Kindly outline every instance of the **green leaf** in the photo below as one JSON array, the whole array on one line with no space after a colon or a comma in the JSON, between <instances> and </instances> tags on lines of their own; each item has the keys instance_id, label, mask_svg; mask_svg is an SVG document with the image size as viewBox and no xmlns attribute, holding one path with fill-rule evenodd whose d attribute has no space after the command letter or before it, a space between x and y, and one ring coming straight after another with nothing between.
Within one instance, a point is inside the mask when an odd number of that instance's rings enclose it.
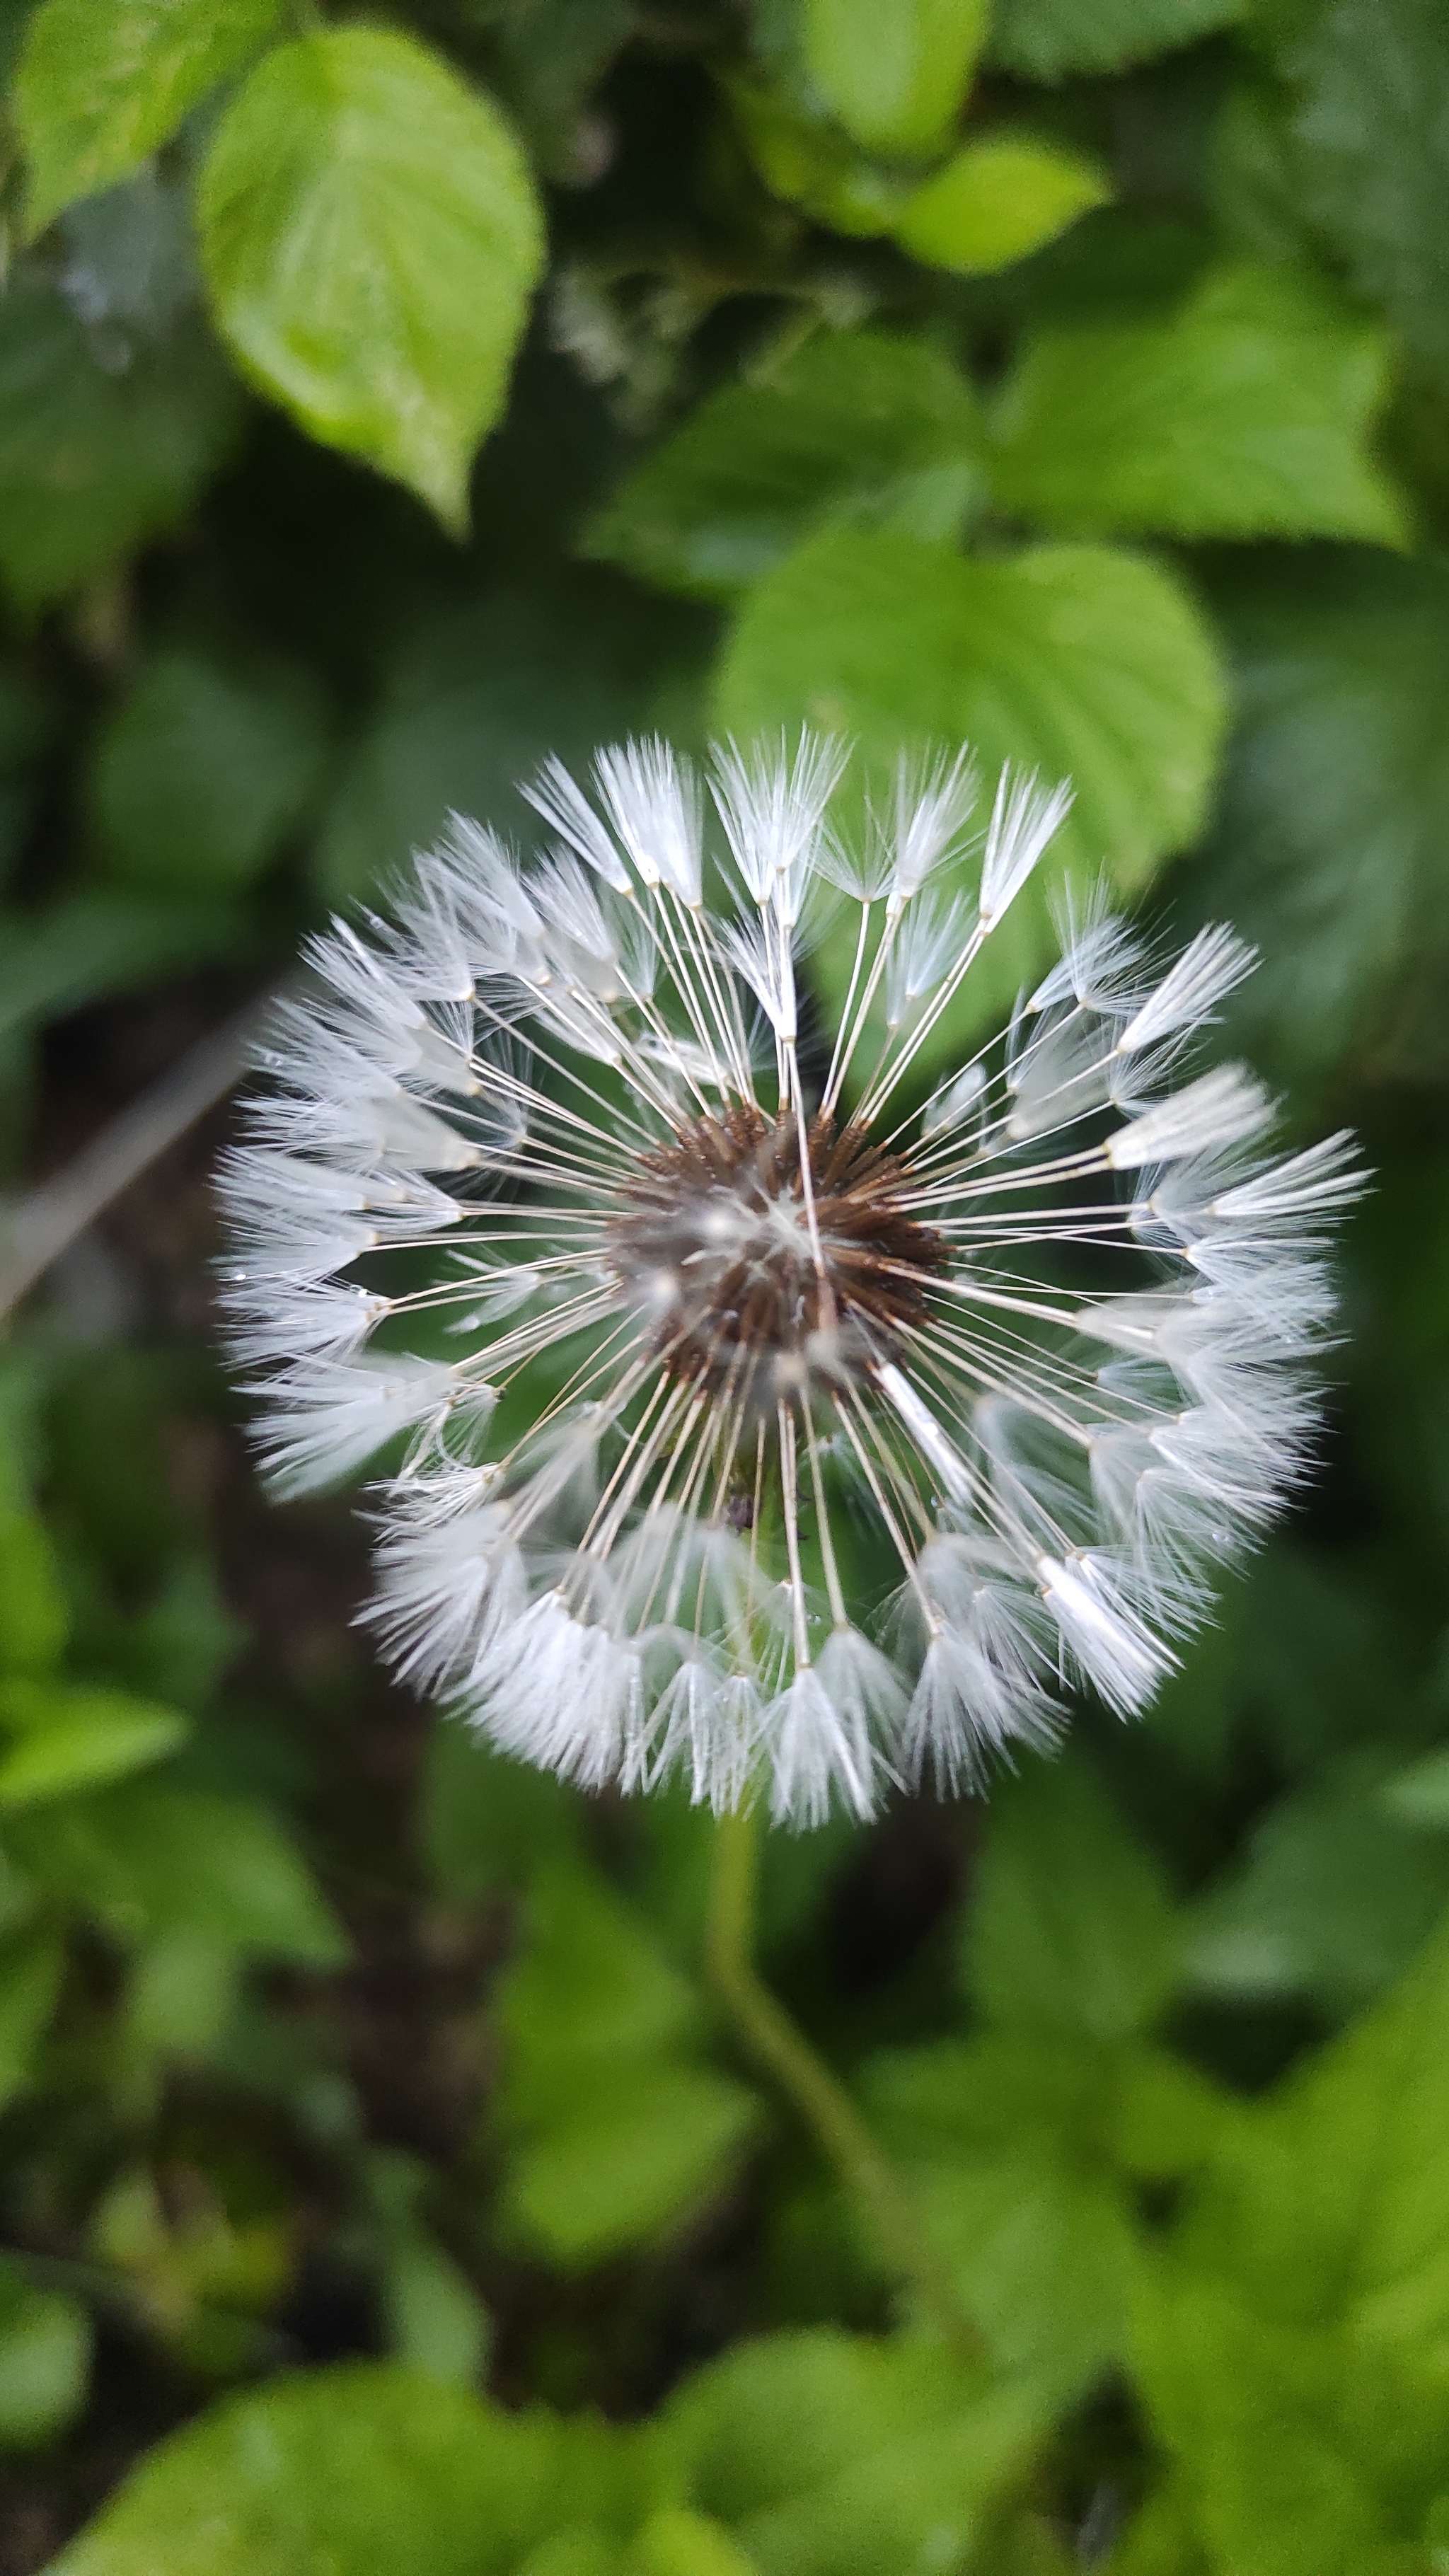
<instances>
[{"instance_id":1,"label":"green leaf","mask_svg":"<svg viewBox=\"0 0 1449 2576\"><path fill-rule=\"evenodd\" d=\"M373 729L365 735L323 826L314 864L318 892L332 903L367 894L410 848L428 847L443 829L450 809L487 818L502 830L532 831L532 817L515 788L551 751L585 769L599 743L646 725L654 692L682 644L693 642L693 620L681 637L682 611L663 608L611 574L582 570L562 575L544 571L525 588L498 588L478 606L425 626L396 659Z\"/></svg>"},{"instance_id":2,"label":"green leaf","mask_svg":"<svg viewBox=\"0 0 1449 2576\"><path fill-rule=\"evenodd\" d=\"M529 1944L503 1981L496 2009L508 2059L501 2116L514 2141L502 2203L508 2219L564 2266L590 2263L663 2229L706 2197L755 2124L757 2099L741 2085L691 2061L700 2008L693 1991L657 1950L645 1927L600 1879L576 1862L540 1871L528 1901Z\"/></svg>"},{"instance_id":3,"label":"green leaf","mask_svg":"<svg viewBox=\"0 0 1449 2576\"><path fill-rule=\"evenodd\" d=\"M1435 1830L1449 1826L1449 1752L1441 1748L1429 1754L1385 1782L1379 1795L1383 1811L1405 1824Z\"/></svg>"},{"instance_id":4,"label":"green leaf","mask_svg":"<svg viewBox=\"0 0 1449 2576\"><path fill-rule=\"evenodd\" d=\"M1281 83L1260 76L1240 80L1225 95L1213 124L1206 177L1210 212L1221 239L1241 255L1303 271L1315 267L1318 248L1303 197L1288 120L1290 101Z\"/></svg>"},{"instance_id":5,"label":"green leaf","mask_svg":"<svg viewBox=\"0 0 1449 2576\"><path fill-rule=\"evenodd\" d=\"M63 2429L84 2403L89 2375L92 2336L88 2316L74 2300L32 2285L19 2264L0 2262L0 2449L22 2450L48 2441Z\"/></svg>"},{"instance_id":6,"label":"green leaf","mask_svg":"<svg viewBox=\"0 0 1449 2576\"><path fill-rule=\"evenodd\" d=\"M851 523L892 525L919 537L953 539L981 486L979 416L970 388L945 353L926 341L859 331L817 335L787 361L708 397L688 422L636 470L587 530L583 549L664 588L703 598L730 597L772 569L814 529Z\"/></svg>"},{"instance_id":7,"label":"green leaf","mask_svg":"<svg viewBox=\"0 0 1449 2576\"><path fill-rule=\"evenodd\" d=\"M904 2174L932 2238L999 2369L1029 2376L1063 2401L1087 2388L1128 2346L1128 2300L1139 2254L1123 2179L1110 2160L1120 2123L1123 2067L1111 2052L1057 2038L942 2043L874 2056L863 2071L863 2100L872 2127Z\"/></svg>"},{"instance_id":8,"label":"green leaf","mask_svg":"<svg viewBox=\"0 0 1449 2576\"><path fill-rule=\"evenodd\" d=\"M256 1801L169 1784L141 1780L12 1818L8 1833L17 1861L48 1893L111 1924L124 1938L138 1938L172 1929L193 1931L222 1948L319 1967L334 1967L347 1957L347 1944L288 1838L269 1812Z\"/></svg>"},{"instance_id":9,"label":"green leaf","mask_svg":"<svg viewBox=\"0 0 1449 2576\"><path fill-rule=\"evenodd\" d=\"M1164 2484L1152 2492L1128 2524L1109 2560L1110 2576L1215 2576L1198 2542L1191 2505L1182 2480L1170 2475Z\"/></svg>"},{"instance_id":10,"label":"green leaf","mask_svg":"<svg viewBox=\"0 0 1449 2576\"><path fill-rule=\"evenodd\" d=\"M41 232L65 205L131 175L175 130L191 107L213 86L236 71L268 37L280 13L280 0L43 0L30 22L14 81L21 140L31 169L27 213L30 231Z\"/></svg>"},{"instance_id":11,"label":"green leaf","mask_svg":"<svg viewBox=\"0 0 1449 2576\"><path fill-rule=\"evenodd\" d=\"M923 2568L968 2566L992 2505L1023 2465L1038 2427L1038 2402L1022 2387L985 2394L969 2387L938 2348L819 2332L778 2335L736 2347L678 2389L667 2412L672 2451L682 2461L690 2502L726 2526L764 2576L915 2576Z\"/></svg>"},{"instance_id":12,"label":"green leaf","mask_svg":"<svg viewBox=\"0 0 1449 2576\"><path fill-rule=\"evenodd\" d=\"M1169 2281L1139 2294L1134 2360L1158 2437L1177 2457L1191 2512L1216 2567L1243 2576L1361 2576L1374 2565L1374 2544L1387 2537L1385 2519L1364 2477L1346 2451L1337 2419L1341 2395L1336 2355L1326 2347L1268 2328L1210 2286Z\"/></svg>"},{"instance_id":13,"label":"green leaf","mask_svg":"<svg viewBox=\"0 0 1449 2576\"><path fill-rule=\"evenodd\" d=\"M404 33L352 24L277 47L250 77L217 131L201 176L197 211L202 255L217 321L243 368L315 437L367 461L419 494L454 533L466 528L468 471L475 446L499 414L543 251L540 215L527 169L500 114L429 49Z\"/></svg>"},{"instance_id":14,"label":"green leaf","mask_svg":"<svg viewBox=\"0 0 1449 2576\"><path fill-rule=\"evenodd\" d=\"M1385 391L1389 352L1382 332L1340 307L1322 286L1286 271L1241 268L1211 275L1171 322L1130 327L1060 329L1030 343L998 411L995 485L1007 507L1060 532L1091 535L1157 529L1186 537L1325 534L1402 542L1402 507L1366 452L1366 433Z\"/></svg>"},{"instance_id":15,"label":"green leaf","mask_svg":"<svg viewBox=\"0 0 1449 2576\"><path fill-rule=\"evenodd\" d=\"M229 670L195 656L175 653L156 660L99 736L92 782L93 809L111 875L141 888L188 893L245 886L261 871L305 816L320 783L329 748L325 709L307 673L278 663Z\"/></svg>"},{"instance_id":16,"label":"green leaf","mask_svg":"<svg viewBox=\"0 0 1449 2576\"><path fill-rule=\"evenodd\" d=\"M724 81L747 151L765 184L775 195L802 206L817 219L847 236L870 238L886 231L909 192L905 181L864 156L826 117L772 87L735 72Z\"/></svg>"},{"instance_id":17,"label":"green leaf","mask_svg":"<svg viewBox=\"0 0 1449 2576\"><path fill-rule=\"evenodd\" d=\"M89 1789L150 1765L181 1746L189 1732L189 1721L179 1712L117 1692L15 1678L0 1682L0 1727L10 1731L12 1740L0 1753L0 1812L8 1812Z\"/></svg>"},{"instance_id":18,"label":"green leaf","mask_svg":"<svg viewBox=\"0 0 1449 2576\"><path fill-rule=\"evenodd\" d=\"M1103 2175L1084 2172L1063 2156L1036 2156L1014 2149L997 2158L909 2168L926 2222L999 2368L1008 2374L1027 2370L1064 2400L1088 2389L1109 2365L1122 2361L1128 2345L1128 2303L1137 2257L1130 2209L1120 2185Z\"/></svg>"},{"instance_id":19,"label":"green leaf","mask_svg":"<svg viewBox=\"0 0 1449 2576\"><path fill-rule=\"evenodd\" d=\"M584 2075L613 2068L623 2059L646 2060L685 2038L700 2022L700 2005L690 1985L660 1954L644 1924L597 1874L581 1863L558 1863L539 1873L527 1903L527 1944L508 1972L498 1997L499 2029L510 2051L509 2102L515 2118L536 2118L567 2107Z\"/></svg>"},{"instance_id":20,"label":"green leaf","mask_svg":"<svg viewBox=\"0 0 1449 2576\"><path fill-rule=\"evenodd\" d=\"M1398 562L1377 553L1326 552L1290 562L1244 561L1214 583L1212 594L1232 651L1238 728L1211 843L1191 879L1192 910L1227 919L1258 945L1264 962L1236 1007L1236 1026L1269 1066L1317 1072L1366 1050L1422 1075L1426 1052L1442 1042L1442 972L1449 949L1442 896L1444 832L1449 819L1449 744L1441 716L1449 686L1449 575L1434 561Z\"/></svg>"},{"instance_id":21,"label":"green leaf","mask_svg":"<svg viewBox=\"0 0 1449 2576\"><path fill-rule=\"evenodd\" d=\"M244 957L250 944L247 928L234 909L221 904L158 899L107 892L83 892L62 897L42 912L12 912L4 917L0 953L0 1033L68 1013L106 995L160 982L203 961Z\"/></svg>"},{"instance_id":22,"label":"green leaf","mask_svg":"<svg viewBox=\"0 0 1449 2576\"><path fill-rule=\"evenodd\" d=\"M1089 9L1078 0L995 0L990 47L991 61L1030 80L1055 82L1077 75L1110 72L1195 40L1237 20L1243 14L1244 0L1095 0Z\"/></svg>"},{"instance_id":23,"label":"green leaf","mask_svg":"<svg viewBox=\"0 0 1449 2576\"><path fill-rule=\"evenodd\" d=\"M1244 1864L1198 1902L1188 1927L1184 1972L1198 1990L1234 1999L1303 1995L1338 2017L1370 2000L1403 1972L1449 1902L1449 1848L1416 1833L1386 1805L1383 1758L1371 1752L1341 1760L1270 1809L1253 1830Z\"/></svg>"},{"instance_id":24,"label":"green leaf","mask_svg":"<svg viewBox=\"0 0 1449 2576\"><path fill-rule=\"evenodd\" d=\"M930 151L950 131L986 37L989 0L898 0L884 13L870 0L805 0L802 35L805 62L813 79L846 129L868 149L907 154Z\"/></svg>"},{"instance_id":25,"label":"green leaf","mask_svg":"<svg viewBox=\"0 0 1449 2576\"><path fill-rule=\"evenodd\" d=\"M1407 339L1442 368L1449 362L1449 250L1441 217L1449 180L1449 136L1439 109L1449 81L1449 16L1426 0L1334 0L1334 6L1312 11L1279 56L1294 91L1294 166L1302 202L1347 265L1356 287L1386 308Z\"/></svg>"},{"instance_id":26,"label":"green leaf","mask_svg":"<svg viewBox=\"0 0 1449 2576\"><path fill-rule=\"evenodd\" d=\"M1308 2563L1355 2576L1361 2567L1408 2568L1442 2478L1449 2423L1449 2205L1443 2189L1443 2140L1449 2109L1449 1927L1442 1923L1407 1978L1387 1999L1224 2130L1179 2228L1170 2268L1139 2304L1136 2362L1161 2440L1173 2451L1216 2559L1251 2576L1291 2576ZM1371 2542L1403 2544L1403 2556L1372 2557Z\"/></svg>"},{"instance_id":27,"label":"green leaf","mask_svg":"<svg viewBox=\"0 0 1449 2576\"><path fill-rule=\"evenodd\" d=\"M529 2123L511 2159L500 2205L505 2219L564 2268L586 2267L665 2231L698 2207L718 2188L756 2125L757 2101L745 2088L709 2069L645 2059L580 2075L569 2103L545 2122Z\"/></svg>"},{"instance_id":28,"label":"green leaf","mask_svg":"<svg viewBox=\"0 0 1449 2576\"><path fill-rule=\"evenodd\" d=\"M128 1988L124 2032L128 2054L142 2061L156 2055L211 2056L231 2025L239 2002L238 1961L234 1952L204 1935L184 1930L165 1932L147 1944L135 1964Z\"/></svg>"},{"instance_id":29,"label":"green leaf","mask_svg":"<svg viewBox=\"0 0 1449 2576\"><path fill-rule=\"evenodd\" d=\"M0 1511L0 1674L44 1672L53 1668L63 1653L70 1621L56 1556L45 1523L40 1514L17 1508Z\"/></svg>"},{"instance_id":30,"label":"green leaf","mask_svg":"<svg viewBox=\"0 0 1449 2576\"><path fill-rule=\"evenodd\" d=\"M556 2429L541 2420L505 2416L462 2391L397 2367L357 2364L285 2377L227 2400L151 2449L86 2531L55 2560L49 2576L420 2576L509 2576L526 2549L549 2527L548 2496L559 2466Z\"/></svg>"},{"instance_id":31,"label":"green leaf","mask_svg":"<svg viewBox=\"0 0 1449 2576\"><path fill-rule=\"evenodd\" d=\"M0 575L24 615L63 595L183 516L232 447L241 407L218 353L197 324L185 320L161 343L124 340L122 364L102 365L102 350L37 267L25 263L14 272L0 301Z\"/></svg>"},{"instance_id":32,"label":"green leaf","mask_svg":"<svg viewBox=\"0 0 1449 2576\"><path fill-rule=\"evenodd\" d=\"M490 2321L473 2284L430 2235L417 2208L429 2184L429 2171L419 2160L395 2150L373 2149L368 2158L369 2180L383 2240L383 2303L391 2348L402 2362L436 2380L466 2386L476 2383L486 2356Z\"/></svg>"},{"instance_id":33,"label":"green leaf","mask_svg":"<svg viewBox=\"0 0 1449 2576\"><path fill-rule=\"evenodd\" d=\"M846 533L813 539L750 594L725 644L715 685L715 723L742 738L806 724L857 736L868 756L888 764L903 744L972 741L990 781L1004 760L1074 781L1076 803L1047 863L993 936L957 1008L943 1017L932 1062L947 1061L1052 955L1049 898L1067 871L1139 893L1166 852L1190 840L1203 818L1224 716L1223 686L1212 638L1168 573L1126 554L1087 548L1038 549L1007 560L965 562L894 535ZM851 962L827 944L816 971L833 1003L841 999Z\"/></svg>"},{"instance_id":34,"label":"green leaf","mask_svg":"<svg viewBox=\"0 0 1449 2576\"><path fill-rule=\"evenodd\" d=\"M1443 2142L1449 2120L1449 1928L1442 1923L1407 1977L1395 1990L1292 2075L1251 2122L1232 2132L1198 2194L1182 2239L1182 2259L1268 2320L1287 2326L1347 2329L1362 2340L1366 2360L1377 2349L1417 2355L1433 2365L1449 2406L1449 2201L1443 2189Z\"/></svg>"},{"instance_id":35,"label":"green leaf","mask_svg":"<svg viewBox=\"0 0 1449 2576\"><path fill-rule=\"evenodd\" d=\"M52 1932L30 1932L0 1947L0 2107L8 2103L31 2083L35 2058L54 2009L65 1964L62 1944Z\"/></svg>"},{"instance_id":36,"label":"green leaf","mask_svg":"<svg viewBox=\"0 0 1449 2576\"><path fill-rule=\"evenodd\" d=\"M1060 2040L1082 2036L1110 2044L1149 2029L1163 2008L1175 1977L1178 1944L1173 1911L1160 1872L1145 1848L1129 1834L1082 1760L1068 1757L1001 1782L994 1796L964 1932L964 1964L971 1989L987 2020L1003 2030Z\"/></svg>"},{"instance_id":37,"label":"green leaf","mask_svg":"<svg viewBox=\"0 0 1449 2576\"><path fill-rule=\"evenodd\" d=\"M965 144L940 172L912 193L893 217L888 228L904 250L927 265L966 275L988 274L1021 260L1056 238L1083 213L1108 201L1111 183L1102 165L1085 155L1014 133L1002 133Z\"/></svg>"},{"instance_id":38,"label":"green leaf","mask_svg":"<svg viewBox=\"0 0 1449 2576\"><path fill-rule=\"evenodd\" d=\"M622 2549L605 2534L592 2529L575 2528L554 2535L530 2552L515 2571L515 2576L634 2576Z\"/></svg>"},{"instance_id":39,"label":"green leaf","mask_svg":"<svg viewBox=\"0 0 1449 2576\"><path fill-rule=\"evenodd\" d=\"M741 2551L719 2524L688 2509L664 2509L652 2516L636 2536L630 2556L629 2576L756 2576L758 2562Z\"/></svg>"}]
</instances>

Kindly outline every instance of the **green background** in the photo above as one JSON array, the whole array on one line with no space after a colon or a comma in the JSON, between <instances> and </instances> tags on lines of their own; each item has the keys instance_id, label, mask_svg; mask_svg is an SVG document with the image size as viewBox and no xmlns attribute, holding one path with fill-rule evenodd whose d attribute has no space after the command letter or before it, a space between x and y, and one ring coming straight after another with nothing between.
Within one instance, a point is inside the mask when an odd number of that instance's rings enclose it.
<instances>
[{"instance_id":1,"label":"green background","mask_svg":"<svg viewBox=\"0 0 1449 2576\"><path fill-rule=\"evenodd\" d=\"M945 737L1076 781L1055 873L1106 877L1164 938L1226 916L1264 955L1223 1032L1279 1089L1288 1140L1354 1124L1377 1176L1343 1248L1343 1326L1317 1476L1154 1711L1130 1730L1084 1707L1067 1753L972 1802L769 1844L762 1886L762 1964L898 2165L978 2338L969 2361L936 2346L861 2217L732 2040L700 1968L711 1827L677 1800L593 1804L499 1763L383 1685L349 1623L365 1574L349 1498L268 1510L210 1340L212 1117L67 1255L0 1342L0 2576L1069 2576L1445 2576L1449 2511L1449 14L1434 0L433 0L364 10L293 0L5 0L0 348L0 1150L9 1205L245 1000L269 987L328 907L367 898L456 805L521 829L518 775L621 733L844 727L873 755ZM940 1043L946 1057L1048 954L1050 881L1015 909Z\"/></svg>"}]
</instances>

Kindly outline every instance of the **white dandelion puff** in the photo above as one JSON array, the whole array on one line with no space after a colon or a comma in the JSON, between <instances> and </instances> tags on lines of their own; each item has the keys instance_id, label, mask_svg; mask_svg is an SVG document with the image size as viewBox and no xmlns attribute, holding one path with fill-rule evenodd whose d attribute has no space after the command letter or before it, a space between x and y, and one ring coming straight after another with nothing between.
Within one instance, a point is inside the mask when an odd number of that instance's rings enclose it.
<instances>
[{"instance_id":1,"label":"white dandelion puff","mask_svg":"<svg viewBox=\"0 0 1449 2576\"><path fill-rule=\"evenodd\" d=\"M986 929L994 928L1021 890L1069 812L1073 800L1070 786L1064 782L1049 791L1042 790L1035 772L1014 776L1008 765L1001 773L983 855L979 899L981 922Z\"/></svg>"},{"instance_id":2,"label":"white dandelion puff","mask_svg":"<svg viewBox=\"0 0 1449 2576\"><path fill-rule=\"evenodd\" d=\"M1201 930L1128 1022L1117 1042L1118 1052L1128 1056L1185 1030L1196 1031L1216 1015L1217 1005L1253 971L1257 953L1223 925L1210 925Z\"/></svg>"},{"instance_id":3,"label":"white dandelion puff","mask_svg":"<svg viewBox=\"0 0 1449 2576\"><path fill-rule=\"evenodd\" d=\"M1229 931L1207 930L1165 967L1093 896L1002 1037L942 1070L946 1011L1068 811L1068 789L1002 774L973 895L964 840L976 784L968 754L903 764L854 854L831 818L842 748L809 739L714 755L712 821L693 771L659 741L603 750L587 793L554 761L525 790L545 829L531 856L459 817L388 911L311 943L311 989L283 1006L258 1062L262 1080L220 1179L231 1241L220 1286L228 1333L258 1401L263 1462L278 1491L295 1495L389 1463L373 1494L378 1590L364 1617L398 1673L452 1703L499 1747L586 1787L650 1791L673 1777L718 1811L759 1797L786 1824L871 1813L892 1781L977 1789L997 1763L1056 1741L1070 1689L1090 1688L1124 1719L1143 1708L1210 1607L1212 1579L1267 1527L1303 1474L1317 1422L1311 1363L1333 1320L1327 1244L1363 1180L1346 1134L1279 1158L1262 1152L1269 1098L1242 1067L1176 1070L1252 960ZM843 901L855 914L814 961L808 925ZM705 900L709 838L738 903Z\"/></svg>"},{"instance_id":4,"label":"white dandelion puff","mask_svg":"<svg viewBox=\"0 0 1449 2576\"><path fill-rule=\"evenodd\" d=\"M1220 1066L1142 1112L1107 1140L1107 1157L1114 1169L1127 1170L1173 1158L1199 1155L1243 1142L1263 1128L1272 1116L1271 1102L1263 1086L1240 1065Z\"/></svg>"}]
</instances>

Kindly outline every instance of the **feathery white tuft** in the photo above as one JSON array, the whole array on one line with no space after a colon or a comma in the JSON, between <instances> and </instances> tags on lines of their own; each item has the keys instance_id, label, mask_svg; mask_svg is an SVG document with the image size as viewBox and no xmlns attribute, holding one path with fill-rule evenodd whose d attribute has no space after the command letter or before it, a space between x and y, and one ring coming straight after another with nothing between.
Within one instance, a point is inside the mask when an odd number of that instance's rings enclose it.
<instances>
[{"instance_id":1,"label":"feathery white tuft","mask_svg":"<svg viewBox=\"0 0 1449 2576\"><path fill-rule=\"evenodd\" d=\"M1069 790L1002 772L973 893L964 848L977 783L969 754L901 764L854 848L831 820L842 747L809 740L714 755L710 810L691 766L657 740L602 750L591 796L554 760L525 788L546 836L527 858L460 817L388 912L310 943L311 991L278 1011L246 1129L220 1176L232 1244L221 1287L228 1332L261 1409L261 1454L277 1491L293 1495L388 1462L372 1500L379 1584L365 1618L402 1677L448 1699L499 1746L585 1786L647 1791L676 1775L716 1810L762 1795L784 1823L871 1813L890 1782L978 1788L996 1762L1056 1741L1067 1687L1090 1687L1123 1718L1143 1708L1210 1607L1212 1576L1264 1530L1303 1474L1316 1419L1309 1365L1333 1320L1327 1243L1363 1183L1350 1137L1265 1157L1268 1095L1231 1064L1176 1083L1176 1068L1253 961L1230 931L1207 929L1164 971L1098 898L1065 920L1065 948L995 1040L962 1064L946 1042L954 996L1069 810ZM834 1020L803 961L828 910ZM738 901L721 913L705 896L708 834ZM885 1624L850 1594L846 1565L864 1565Z\"/></svg>"}]
</instances>

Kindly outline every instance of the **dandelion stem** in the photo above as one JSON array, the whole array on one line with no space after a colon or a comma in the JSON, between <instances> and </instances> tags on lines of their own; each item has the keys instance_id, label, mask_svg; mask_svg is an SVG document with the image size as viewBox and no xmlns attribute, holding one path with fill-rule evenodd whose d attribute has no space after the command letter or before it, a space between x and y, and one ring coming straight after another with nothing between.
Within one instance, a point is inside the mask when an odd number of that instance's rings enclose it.
<instances>
[{"instance_id":1,"label":"dandelion stem","mask_svg":"<svg viewBox=\"0 0 1449 2576\"><path fill-rule=\"evenodd\" d=\"M888 2264L915 2292L923 2314L962 2360L980 2360L980 2340L921 2224L906 2185L881 2150L845 2090L757 1974L754 1957L758 1848L758 1813L742 1809L722 1816L717 1824L707 1946L708 1972L746 2050L790 2101L845 2186L865 2212Z\"/></svg>"}]
</instances>

